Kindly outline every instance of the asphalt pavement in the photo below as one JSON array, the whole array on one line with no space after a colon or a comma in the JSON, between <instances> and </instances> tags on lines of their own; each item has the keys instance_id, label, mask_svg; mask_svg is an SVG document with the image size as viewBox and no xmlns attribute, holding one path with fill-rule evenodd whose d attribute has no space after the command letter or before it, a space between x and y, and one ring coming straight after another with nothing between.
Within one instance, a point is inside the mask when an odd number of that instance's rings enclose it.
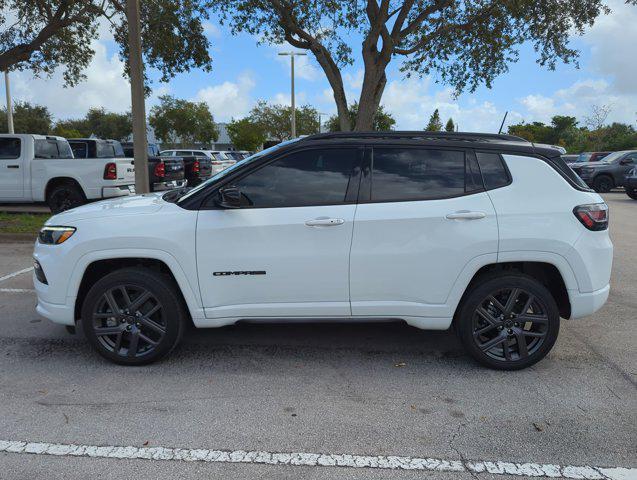
<instances>
[{"instance_id":1,"label":"asphalt pavement","mask_svg":"<svg viewBox=\"0 0 637 480\"><path fill-rule=\"evenodd\" d=\"M452 332L423 332L402 324L240 325L214 330L189 330L182 344L164 361L145 367L122 367L110 364L93 353L81 337L36 316L30 273L16 273L31 267L32 244L0 244L0 479L242 478L381 479L394 478L530 478L540 475L564 478L637 478L637 202L620 193L607 194L615 254L610 300L595 316L563 323L557 344L547 358L523 372L496 372L476 365L464 352Z\"/></svg>"}]
</instances>

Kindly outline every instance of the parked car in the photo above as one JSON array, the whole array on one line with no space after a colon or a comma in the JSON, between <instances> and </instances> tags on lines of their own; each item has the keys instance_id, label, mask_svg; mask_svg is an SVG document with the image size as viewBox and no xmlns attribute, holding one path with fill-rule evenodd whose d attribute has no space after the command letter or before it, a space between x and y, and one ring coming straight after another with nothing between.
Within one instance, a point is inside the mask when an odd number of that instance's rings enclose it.
<instances>
[{"instance_id":1,"label":"parked car","mask_svg":"<svg viewBox=\"0 0 637 480\"><path fill-rule=\"evenodd\" d=\"M134 192L134 167L131 159L111 157L89 159L85 162L75 159L68 141L61 137L30 134L0 134L0 202L46 202L53 214L84 204L88 201L129 195Z\"/></svg>"},{"instance_id":2,"label":"parked car","mask_svg":"<svg viewBox=\"0 0 637 480\"><path fill-rule=\"evenodd\" d=\"M156 144L150 143L148 146L148 159L149 187L151 192L156 191L163 191L172 189L185 187L188 183L186 178L186 170L183 158L177 157L166 159L158 156L159 150ZM124 154L128 157L134 158L134 146L132 142L127 142L122 145Z\"/></svg>"},{"instance_id":3,"label":"parked car","mask_svg":"<svg viewBox=\"0 0 637 480\"><path fill-rule=\"evenodd\" d=\"M562 154L561 157L567 164L574 163L576 162L579 156L578 154Z\"/></svg>"},{"instance_id":4,"label":"parked car","mask_svg":"<svg viewBox=\"0 0 637 480\"><path fill-rule=\"evenodd\" d=\"M204 150L170 149L161 151L161 157L173 157L178 156L187 157L191 156L210 159L211 175L214 175L222 171L230 165L227 159L217 154L219 152L215 152L208 150Z\"/></svg>"},{"instance_id":5,"label":"parked car","mask_svg":"<svg viewBox=\"0 0 637 480\"><path fill-rule=\"evenodd\" d=\"M625 151L614 152L604 157L602 161L588 162L570 166L586 183L600 193L609 192L612 188L623 186L626 174L637 164L637 150L629 150Z\"/></svg>"},{"instance_id":6,"label":"parked car","mask_svg":"<svg viewBox=\"0 0 637 480\"><path fill-rule=\"evenodd\" d=\"M574 163L581 163L601 161L601 160L612 152L601 151L599 152L584 152L580 153Z\"/></svg>"},{"instance_id":7,"label":"parked car","mask_svg":"<svg viewBox=\"0 0 637 480\"><path fill-rule=\"evenodd\" d=\"M628 196L634 200L637 200L637 166L628 173L624 181L624 187L626 192Z\"/></svg>"},{"instance_id":8,"label":"parked car","mask_svg":"<svg viewBox=\"0 0 637 480\"><path fill-rule=\"evenodd\" d=\"M502 135L416 132L344 133L318 134L282 143L259 153L190 190L180 190L85 206L50 218L42 229L34 253L34 282L38 300L37 311L50 320L73 328L79 320L90 344L105 358L124 365L146 364L167 355L178 342L187 323L200 327L218 327L244 320L256 322L278 321L398 319L420 329L446 330L453 324L470 356L495 369L520 369L536 363L551 350L559 332L560 317L575 319L594 313L608 298L613 249L608 233L608 206L561 159L558 150L542 148Z\"/></svg>"}]
</instances>

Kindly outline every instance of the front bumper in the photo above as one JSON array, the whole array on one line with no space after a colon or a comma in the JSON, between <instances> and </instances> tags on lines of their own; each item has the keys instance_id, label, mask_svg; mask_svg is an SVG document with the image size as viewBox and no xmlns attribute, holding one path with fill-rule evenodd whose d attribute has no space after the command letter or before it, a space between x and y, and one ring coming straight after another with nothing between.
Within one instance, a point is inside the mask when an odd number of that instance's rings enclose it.
<instances>
[{"instance_id":1,"label":"front bumper","mask_svg":"<svg viewBox=\"0 0 637 480\"><path fill-rule=\"evenodd\" d=\"M38 296L38 302L36 308L36 312L41 316L55 323L59 324L72 326L75 325L74 310L74 298L71 306L64 304L55 304L46 302ZM36 290L37 292L37 285Z\"/></svg>"},{"instance_id":2,"label":"front bumper","mask_svg":"<svg viewBox=\"0 0 637 480\"><path fill-rule=\"evenodd\" d=\"M102 187L102 198L110 198L126 196L131 195L135 195L135 184L131 185L125 185L109 187Z\"/></svg>"}]
</instances>

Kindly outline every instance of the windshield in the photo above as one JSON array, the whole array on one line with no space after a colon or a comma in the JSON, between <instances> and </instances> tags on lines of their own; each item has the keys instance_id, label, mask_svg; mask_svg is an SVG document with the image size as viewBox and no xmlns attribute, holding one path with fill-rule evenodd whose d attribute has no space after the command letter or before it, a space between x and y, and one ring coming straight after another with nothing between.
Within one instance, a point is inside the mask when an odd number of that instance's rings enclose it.
<instances>
[{"instance_id":1,"label":"windshield","mask_svg":"<svg viewBox=\"0 0 637 480\"><path fill-rule=\"evenodd\" d=\"M582 152L584 153L580 153L576 161L577 162L588 162L592 154L590 153L592 152Z\"/></svg>"},{"instance_id":2,"label":"windshield","mask_svg":"<svg viewBox=\"0 0 637 480\"><path fill-rule=\"evenodd\" d=\"M209 185L217 181L238 169L262 157L263 156L276 151L285 146L300 140L299 137L291 140L285 141L256 153L240 161L218 173L196 187L190 190L176 200L176 204L190 197L194 194L204 189Z\"/></svg>"},{"instance_id":3,"label":"windshield","mask_svg":"<svg viewBox=\"0 0 637 480\"><path fill-rule=\"evenodd\" d=\"M629 151L621 151L617 152L614 152L603 157L600 161L607 162L613 162L624 156Z\"/></svg>"}]
</instances>

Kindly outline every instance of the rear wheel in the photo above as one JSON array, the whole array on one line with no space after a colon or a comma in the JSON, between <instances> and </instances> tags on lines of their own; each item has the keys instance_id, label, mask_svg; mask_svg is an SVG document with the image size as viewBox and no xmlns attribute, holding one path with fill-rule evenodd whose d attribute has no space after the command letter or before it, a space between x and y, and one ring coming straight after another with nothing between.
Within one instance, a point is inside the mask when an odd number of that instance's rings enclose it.
<instances>
[{"instance_id":1,"label":"rear wheel","mask_svg":"<svg viewBox=\"0 0 637 480\"><path fill-rule=\"evenodd\" d=\"M82 324L86 337L99 354L116 363L126 365L139 365L151 363L167 355L177 344L181 337L185 320L185 312L181 300L171 279L162 274L146 268L126 268L107 275L94 284L86 296L82 309Z\"/></svg>"},{"instance_id":2,"label":"rear wheel","mask_svg":"<svg viewBox=\"0 0 637 480\"><path fill-rule=\"evenodd\" d=\"M56 214L61 212L84 204L86 200L80 188L76 185L72 183L62 183L52 188L47 196L46 201L52 213Z\"/></svg>"},{"instance_id":3,"label":"rear wheel","mask_svg":"<svg viewBox=\"0 0 637 480\"><path fill-rule=\"evenodd\" d=\"M625 189L628 196L634 200L637 200L637 189L633 188L628 188L628 187Z\"/></svg>"},{"instance_id":4,"label":"rear wheel","mask_svg":"<svg viewBox=\"0 0 637 480\"><path fill-rule=\"evenodd\" d=\"M522 274L504 274L491 277L473 287L463 301L456 318L457 330L465 349L475 360L494 369L507 370L515 370L525 368L538 362L551 350L558 336L560 320L558 308L551 294L543 285L533 278Z\"/></svg>"},{"instance_id":5,"label":"rear wheel","mask_svg":"<svg viewBox=\"0 0 637 480\"><path fill-rule=\"evenodd\" d=\"M610 176L606 175L600 175L594 180L593 185L595 191L599 193L606 193L610 191L614 186L614 181Z\"/></svg>"}]
</instances>

